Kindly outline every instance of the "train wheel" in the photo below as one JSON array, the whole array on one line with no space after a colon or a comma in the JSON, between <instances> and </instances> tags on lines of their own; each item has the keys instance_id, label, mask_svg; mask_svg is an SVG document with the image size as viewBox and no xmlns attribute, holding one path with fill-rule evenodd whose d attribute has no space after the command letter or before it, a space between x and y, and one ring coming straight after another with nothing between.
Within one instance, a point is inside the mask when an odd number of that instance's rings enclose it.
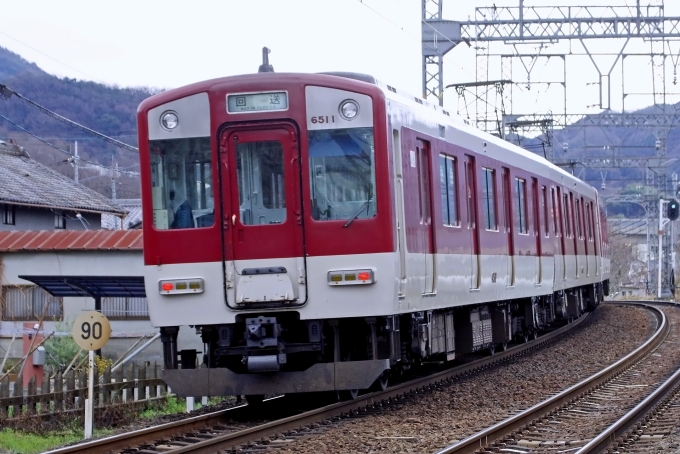
<instances>
[{"instance_id":1,"label":"train wheel","mask_svg":"<svg viewBox=\"0 0 680 454\"><path fill-rule=\"evenodd\" d=\"M359 390L357 389L351 389L349 390L343 390L339 392L339 398L344 401L347 400L353 400L357 398L359 394Z\"/></svg>"},{"instance_id":2,"label":"train wheel","mask_svg":"<svg viewBox=\"0 0 680 454\"><path fill-rule=\"evenodd\" d=\"M261 405L264 399L264 395L260 394L256 395L246 395L245 398L249 405L254 406Z\"/></svg>"},{"instance_id":3,"label":"train wheel","mask_svg":"<svg viewBox=\"0 0 680 454\"><path fill-rule=\"evenodd\" d=\"M537 331L534 331L532 334L532 339L534 339L534 340L538 338L538 334Z\"/></svg>"},{"instance_id":4,"label":"train wheel","mask_svg":"<svg viewBox=\"0 0 680 454\"><path fill-rule=\"evenodd\" d=\"M529 341L529 334L525 334L524 333L523 338L524 343L528 343Z\"/></svg>"},{"instance_id":5,"label":"train wheel","mask_svg":"<svg viewBox=\"0 0 680 454\"><path fill-rule=\"evenodd\" d=\"M507 342L503 342L502 344L501 342L501 351L506 351L508 347L508 346Z\"/></svg>"},{"instance_id":6,"label":"train wheel","mask_svg":"<svg viewBox=\"0 0 680 454\"><path fill-rule=\"evenodd\" d=\"M493 344L489 347L489 352L492 357L495 354L496 350L496 346L497 345Z\"/></svg>"},{"instance_id":7,"label":"train wheel","mask_svg":"<svg viewBox=\"0 0 680 454\"><path fill-rule=\"evenodd\" d=\"M369 390L374 391L383 391L388 387L389 381L389 371L386 370L379 376Z\"/></svg>"}]
</instances>

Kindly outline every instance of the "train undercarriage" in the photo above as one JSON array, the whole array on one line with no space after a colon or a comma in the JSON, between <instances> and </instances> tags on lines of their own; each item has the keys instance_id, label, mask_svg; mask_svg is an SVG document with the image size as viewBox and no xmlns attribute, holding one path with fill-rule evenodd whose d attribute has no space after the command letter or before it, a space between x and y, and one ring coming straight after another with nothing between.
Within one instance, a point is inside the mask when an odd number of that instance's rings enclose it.
<instances>
[{"instance_id":1,"label":"train undercarriage","mask_svg":"<svg viewBox=\"0 0 680 454\"><path fill-rule=\"evenodd\" d=\"M388 316L315 320L301 320L296 311L249 314L241 315L234 324L196 326L204 343L204 351L201 358L195 350L177 350L178 327L161 327L165 364L164 379L176 394L183 396L210 395L235 395L258 396L275 393L282 393L360 390L386 386L390 376L426 362L444 362L461 358L471 353L504 349L512 342L525 342L539 333L570 321L598 306L608 292L606 282L562 291L546 296Z\"/></svg>"}]
</instances>

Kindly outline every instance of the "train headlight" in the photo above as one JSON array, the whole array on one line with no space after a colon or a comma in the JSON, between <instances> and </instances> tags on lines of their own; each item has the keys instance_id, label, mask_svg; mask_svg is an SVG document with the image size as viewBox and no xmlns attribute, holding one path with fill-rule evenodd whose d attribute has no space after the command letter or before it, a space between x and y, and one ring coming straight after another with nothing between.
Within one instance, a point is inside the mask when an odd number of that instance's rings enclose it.
<instances>
[{"instance_id":1,"label":"train headlight","mask_svg":"<svg viewBox=\"0 0 680 454\"><path fill-rule=\"evenodd\" d=\"M332 270L327 273L327 283L332 286L345 285L362 285L373 284L375 281L375 274L373 269L357 269L355 270Z\"/></svg>"},{"instance_id":2,"label":"train headlight","mask_svg":"<svg viewBox=\"0 0 680 454\"><path fill-rule=\"evenodd\" d=\"M167 295L174 294L201 293L204 291L204 281L200 278L188 278L186 279L181 279L163 280L159 281L159 293Z\"/></svg>"},{"instance_id":3,"label":"train headlight","mask_svg":"<svg viewBox=\"0 0 680 454\"><path fill-rule=\"evenodd\" d=\"M341 102L339 106L339 112L340 116L346 120L353 120L358 115L359 111L359 106L357 102L353 100L349 99Z\"/></svg>"},{"instance_id":4,"label":"train headlight","mask_svg":"<svg viewBox=\"0 0 680 454\"><path fill-rule=\"evenodd\" d=\"M171 130L177 127L179 122L178 117L176 113L172 111L166 111L161 115L160 120L162 127L167 130Z\"/></svg>"}]
</instances>

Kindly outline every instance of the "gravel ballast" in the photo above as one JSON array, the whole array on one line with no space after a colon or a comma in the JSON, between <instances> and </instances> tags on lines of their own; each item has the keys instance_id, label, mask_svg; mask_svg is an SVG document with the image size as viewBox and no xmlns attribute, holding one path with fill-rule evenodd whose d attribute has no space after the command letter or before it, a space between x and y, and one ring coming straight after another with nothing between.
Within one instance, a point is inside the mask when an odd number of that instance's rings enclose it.
<instances>
[{"instance_id":1,"label":"gravel ballast","mask_svg":"<svg viewBox=\"0 0 680 454\"><path fill-rule=\"evenodd\" d=\"M371 453L434 452L534 404L563 389L580 381L631 352L651 335L655 327L654 319L644 309L606 304L597 309L588 323L546 348L494 368L477 373L447 386L424 393L401 404L389 406L387 410L365 417L343 419L332 424L324 430L300 437L294 442L264 452L303 453L332 452L337 453Z\"/></svg>"}]
</instances>

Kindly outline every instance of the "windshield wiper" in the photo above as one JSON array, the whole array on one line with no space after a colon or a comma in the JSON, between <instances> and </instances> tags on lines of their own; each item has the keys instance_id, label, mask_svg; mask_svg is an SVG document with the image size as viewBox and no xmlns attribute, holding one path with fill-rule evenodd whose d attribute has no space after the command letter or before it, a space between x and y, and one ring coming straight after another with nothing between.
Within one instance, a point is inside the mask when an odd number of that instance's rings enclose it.
<instances>
[{"instance_id":1,"label":"windshield wiper","mask_svg":"<svg viewBox=\"0 0 680 454\"><path fill-rule=\"evenodd\" d=\"M373 199L368 199L368 200L364 202L356 213L351 217L348 220L343 226L343 228L347 228L358 217L364 209L368 207L368 206L372 200Z\"/></svg>"}]
</instances>

